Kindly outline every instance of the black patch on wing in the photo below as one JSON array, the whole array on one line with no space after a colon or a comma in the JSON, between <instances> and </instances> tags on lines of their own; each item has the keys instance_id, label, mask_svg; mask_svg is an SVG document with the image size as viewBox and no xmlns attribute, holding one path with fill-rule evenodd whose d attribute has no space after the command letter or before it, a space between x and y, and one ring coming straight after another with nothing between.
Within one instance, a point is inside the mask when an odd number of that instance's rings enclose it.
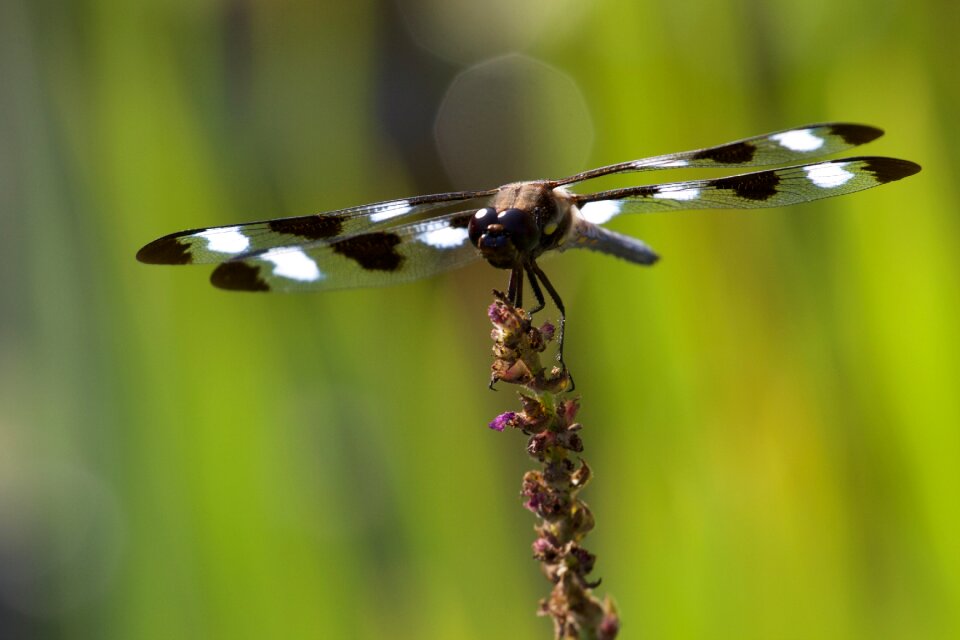
<instances>
[{"instance_id":1,"label":"black patch on wing","mask_svg":"<svg viewBox=\"0 0 960 640\"><path fill-rule=\"evenodd\" d=\"M738 197L753 201L764 201L774 196L777 192L777 188L780 183L780 178L773 170L758 173L719 179L712 182L711 186L720 189L731 189Z\"/></svg>"},{"instance_id":2,"label":"black patch on wing","mask_svg":"<svg viewBox=\"0 0 960 640\"><path fill-rule=\"evenodd\" d=\"M865 159L864 170L871 173L876 179L878 183L883 184L901 179L914 174L920 171L921 167L917 164L910 161L892 158L877 157Z\"/></svg>"},{"instance_id":3,"label":"black patch on wing","mask_svg":"<svg viewBox=\"0 0 960 640\"><path fill-rule=\"evenodd\" d=\"M237 261L238 262L226 262L218 265L211 275L211 283L218 288L233 290L252 291L270 291L269 285L260 278L260 267Z\"/></svg>"},{"instance_id":4,"label":"black patch on wing","mask_svg":"<svg viewBox=\"0 0 960 640\"><path fill-rule=\"evenodd\" d=\"M139 262L150 264L160 264L179 265L191 263L191 257L188 244L181 243L179 239L180 235L163 237L153 241L139 250L136 257Z\"/></svg>"},{"instance_id":5,"label":"black patch on wing","mask_svg":"<svg viewBox=\"0 0 960 640\"><path fill-rule=\"evenodd\" d=\"M396 271L402 264L404 257L395 251L395 246L402 241L399 236L390 232L373 232L344 239L331 245L333 251L355 261L364 269L380 271Z\"/></svg>"},{"instance_id":6,"label":"black patch on wing","mask_svg":"<svg viewBox=\"0 0 960 640\"><path fill-rule=\"evenodd\" d=\"M693 159L702 159L711 160L720 164L740 164L750 162L753 158L756 151L755 145L745 142L740 142L713 149L702 150L693 155Z\"/></svg>"},{"instance_id":7,"label":"black patch on wing","mask_svg":"<svg viewBox=\"0 0 960 640\"><path fill-rule=\"evenodd\" d=\"M318 215L305 217L273 220L268 223L270 230L282 234L294 235L313 240L326 239L340 234L342 230L342 218L337 215Z\"/></svg>"},{"instance_id":8,"label":"black patch on wing","mask_svg":"<svg viewBox=\"0 0 960 640\"><path fill-rule=\"evenodd\" d=\"M830 134L840 136L847 144L856 146L867 143L883 135L883 131L878 128L865 125L840 124L830 126Z\"/></svg>"}]
</instances>

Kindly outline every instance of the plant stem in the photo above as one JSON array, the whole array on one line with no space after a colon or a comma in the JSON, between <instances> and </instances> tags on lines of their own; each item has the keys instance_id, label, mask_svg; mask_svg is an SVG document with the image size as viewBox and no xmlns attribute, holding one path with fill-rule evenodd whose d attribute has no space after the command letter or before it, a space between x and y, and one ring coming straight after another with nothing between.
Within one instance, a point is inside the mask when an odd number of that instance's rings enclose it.
<instances>
[{"instance_id":1,"label":"plant stem","mask_svg":"<svg viewBox=\"0 0 960 640\"><path fill-rule=\"evenodd\" d=\"M522 491L525 507L538 517L533 553L546 577L554 585L549 597L541 600L537 613L554 619L555 640L612 640L619 632L619 617L609 596L602 603L591 592L600 583L588 580L587 576L593 569L596 558L582 546L582 541L595 524L591 510L578 496L592 475L591 469L578 454L584 450L579 433L583 425L574 421L579 407L579 398L565 397L572 384L568 373L556 366L547 372L539 357L554 336L554 327L548 323L539 328L532 327L529 315L509 304L500 293L489 309L488 314L492 322L495 360L492 366L491 387L498 381L520 385L521 412L504 412L490 423L490 428L501 431L508 425L528 435L527 453L541 464L539 469L529 471L523 476Z\"/></svg>"}]
</instances>

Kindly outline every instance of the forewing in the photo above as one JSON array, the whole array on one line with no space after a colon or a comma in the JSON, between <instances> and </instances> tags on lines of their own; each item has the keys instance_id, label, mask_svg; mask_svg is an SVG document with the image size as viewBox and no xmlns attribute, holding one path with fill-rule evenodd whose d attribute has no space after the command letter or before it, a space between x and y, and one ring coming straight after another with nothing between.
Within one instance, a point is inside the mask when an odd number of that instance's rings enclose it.
<instances>
[{"instance_id":1,"label":"forewing","mask_svg":"<svg viewBox=\"0 0 960 640\"><path fill-rule=\"evenodd\" d=\"M728 168L777 165L801 162L839 152L867 143L881 136L883 131L872 126L848 123L826 123L810 125L752 137L708 148L669 154L611 165L592 170L561 180L556 184L569 184L609 174L675 168Z\"/></svg>"},{"instance_id":2,"label":"forewing","mask_svg":"<svg viewBox=\"0 0 960 640\"><path fill-rule=\"evenodd\" d=\"M144 246L137 254L138 261L153 264L198 264L223 262L239 256L266 251L272 248L331 242L338 239L419 219L430 214L440 214L454 206L458 211L467 208L466 201L477 199L477 208L496 191L439 193L437 194L381 202L324 213L255 222L182 231L162 237Z\"/></svg>"},{"instance_id":3,"label":"forewing","mask_svg":"<svg viewBox=\"0 0 960 640\"><path fill-rule=\"evenodd\" d=\"M220 264L211 275L211 282L219 288L235 290L295 292L392 285L417 279L464 266L478 258L479 254L468 238L467 226L475 211L471 209L388 229L364 232L336 240L273 248L246 255Z\"/></svg>"},{"instance_id":4,"label":"forewing","mask_svg":"<svg viewBox=\"0 0 960 640\"><path fill-rule=\"evenodd\" d=\"M838 160L749 173L715 179L668 183L627 188L576 196L576 201L583 219L596 224L603 223L622 213L645 213L669 210L716 209L745 209L783 206L855 192L904 178L919 171L920 166L910 161L881 157L855 157Z\"/></svg>"}]
</instances>

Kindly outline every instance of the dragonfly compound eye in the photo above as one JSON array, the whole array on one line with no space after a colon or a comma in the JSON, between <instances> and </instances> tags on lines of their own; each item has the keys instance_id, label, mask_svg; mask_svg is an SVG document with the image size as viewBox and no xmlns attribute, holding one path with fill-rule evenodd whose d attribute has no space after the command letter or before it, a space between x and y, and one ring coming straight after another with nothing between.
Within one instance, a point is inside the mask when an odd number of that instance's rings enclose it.
<instances>
[{"instance_id":1,"label":"dragonfly compound eye","mask_svg":"<svg viewBox=\"0 0 960 640\"><path fill-rule=\"evenodd\" d=\"M520 209L512 208L502 211L497 217L497 223L501 225L515 247L520 251L528 251L536 247L540 239L540 230L533 215Z\"/></svg>"},{"instance_id":2,"label":"dragonfly compound eye","mask_svg":"<svg viewBox=\"0 0 960 640\"><path fill-rule=\"evenodd\" d=\"M474 246L479 246L480 238L486 233L489 226L498 222L495 209L491 207L487 207L478 210L474 216L469 220L468 230L469 238Z\"/></svg>"}]
</instances>

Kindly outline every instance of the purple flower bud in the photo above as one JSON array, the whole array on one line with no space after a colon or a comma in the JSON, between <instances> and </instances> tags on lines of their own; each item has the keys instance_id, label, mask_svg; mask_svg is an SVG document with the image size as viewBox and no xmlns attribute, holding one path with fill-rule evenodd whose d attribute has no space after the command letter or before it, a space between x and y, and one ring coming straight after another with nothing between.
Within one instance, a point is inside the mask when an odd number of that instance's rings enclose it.
<instances>
[{"instance_id":1,"label":"purple flower bud","mask_svg":"<svg viewBox=\"0 0 960 640\"><path fill-rule=\"evenodd\" d=\"M504 431L505 427L514 423L517 417L517 412L505 412L505 413L498 415L494 420L489 423L489 428L500 432Z\"/></svg>"},{"instance_id":2,"label":"purple flower bud","mask_svg":"<svg viewBox=\"0 0 960 640\"><path fill-rule=\"evenodd\" d=\"M540 495L533 495L522 505L527 509L532 512L537 514L540 507Z\"/></svg>"},{"instance_id":3,"label":"purple flower bud","mask_svg":"<svg viewBox=\"0 0 960 640\"><path fill-rule=\"evenodd\" d=\"M561 412L566 423L568 424L572 424L579 409L579 402L576 400L570 399L572 400L567 400L562 403Z\"/></svg>"},{"instance_id":4,"label":"purple flower bud","mask_svg":"<svg viewBox=\"0 0 960 640\"><path fill-rule=\"evenodd\" d=\"M552 340L555 334L555 327L552 323L546 322L540 327L539 331L544 341L548 341Z\"/></svg>"},{"instance_id":5,"label":"purple flower bud","mask_svg":"<svg viewBox=\"0 0 960 640\"><path fill-rule=\"evenodd\" d=\"M553 546L546 538L537 538L534 542L532 546L535 557L540 558L544 558L548 552L553 551Z\"/></svg>"},{"instance_id":6,"label":"purple flower bud","mask_svg":"<svg viewBox=\"0 0 960 640\"><path fill-rule=\"evenodd\" d=\"M488 316L492 323L500 330L506 333L516 332L524 326L525 319L515 309L500 301L491 304L488 310Z\"/></svg>"},{"instance_id":7,"label":"purple flower bud","mask_svg":"<svg viewBox=\"0 0 960 640\"><path fill-rule=\"evenodd\" d=\"M551 496L548 489L543 482L543 477L540 473L531 471L526 473L523 480L521 495L527 499L523 506L532 512L542 516L542 512L549 507Z\"/></svg>"},{"instance_id":8,"label":"purple flower bud","mask_svg":"<svg viewBox=\"0 0 960 640\"><path fill-rule=\"evenodd\" d=\"M506 323L509 316L506 308L502 304L495 302L490 305L488 309L488 316L492 323L496 325L502 325Z\"/></svg>"},{"instance_id":9,"label":"purple flower bud","mask_svg":"<svg viewBox=\"0 0 960 640\"><path fill-rule=\"evenodd\" d=\"M620 625L618 616L614 613L607 613L603 618L598 629L598 640L613 640L617 635L619 631Z\"/></svg>"}]
</instances>

